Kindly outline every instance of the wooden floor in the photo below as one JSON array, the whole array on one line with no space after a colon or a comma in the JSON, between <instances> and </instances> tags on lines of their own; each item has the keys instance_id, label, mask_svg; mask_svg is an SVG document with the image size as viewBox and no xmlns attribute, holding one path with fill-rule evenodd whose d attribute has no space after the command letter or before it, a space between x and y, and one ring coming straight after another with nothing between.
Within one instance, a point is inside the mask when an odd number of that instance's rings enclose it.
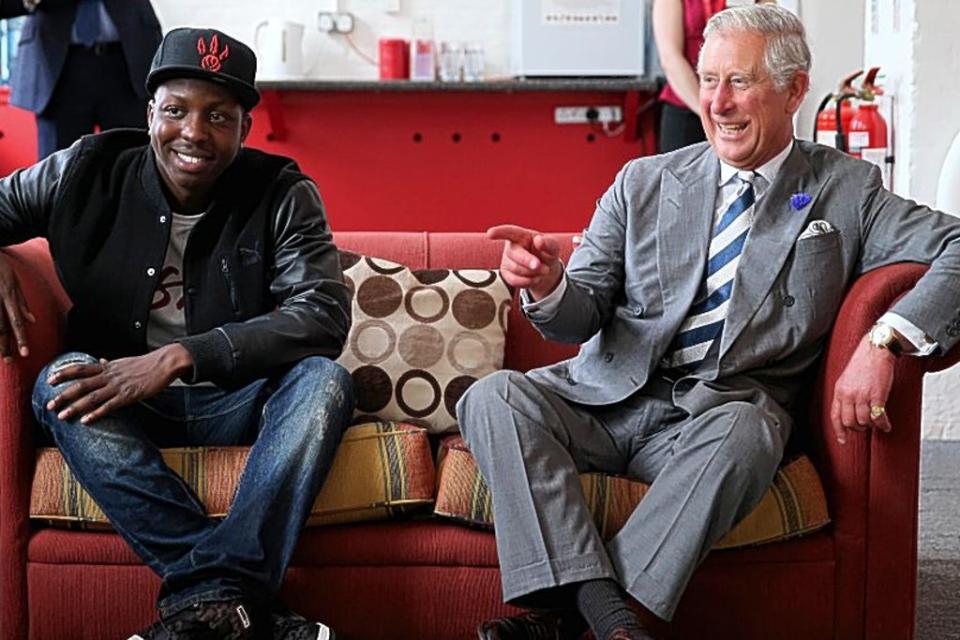
<instances>
[{"instance_id":1,"label":"wooden floor","mask_svg":"<svg viewBox=\"0 0 960 640\"><path fill-rule=\"evenodd\" d=\"M921 476L918 614L916 640L960 640L960 441L945 441L925 440L922 445Z\"/></svg>"}]
</instances>

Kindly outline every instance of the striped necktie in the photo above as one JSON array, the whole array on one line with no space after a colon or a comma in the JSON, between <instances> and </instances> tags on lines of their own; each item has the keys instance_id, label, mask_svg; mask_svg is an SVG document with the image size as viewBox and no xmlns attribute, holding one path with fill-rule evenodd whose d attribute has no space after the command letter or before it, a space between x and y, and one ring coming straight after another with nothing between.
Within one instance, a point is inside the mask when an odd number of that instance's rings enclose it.
<instances>
[{"instance_id":1,"label":"striped necktie","mask_svg":"<svg viewBox=\"0 0 960 640\"><path fill-rule=\"evenodd\" d=\"M674 338L661 365L666 367L680 369L687 372L697 369L704 361L714 340L721 335L739 261L752 222L755 198L753 181L756 175L753 171L739 171L737 177L741 183L732 203L728 206L715 225L708 252L708 259L704 281L701 285L697 298Z\"/></svg>"}]
</instances>

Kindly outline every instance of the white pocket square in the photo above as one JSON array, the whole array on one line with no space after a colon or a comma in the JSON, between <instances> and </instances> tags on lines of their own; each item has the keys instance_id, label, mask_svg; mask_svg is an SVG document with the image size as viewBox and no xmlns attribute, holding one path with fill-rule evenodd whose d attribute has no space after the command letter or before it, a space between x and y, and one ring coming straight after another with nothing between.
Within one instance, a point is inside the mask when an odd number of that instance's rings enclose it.
<instances>
[{"instance_id":1,"label":"white pocket square","mask_svg":"<svg viewBox=\"0 0 960 640\"><path fill-rule=\"evenodd\" d=\"M824 220L813 220L806 228L799 237L799 240L835 232L837 230L830 223Z\"/></svg>"}]
</instances>

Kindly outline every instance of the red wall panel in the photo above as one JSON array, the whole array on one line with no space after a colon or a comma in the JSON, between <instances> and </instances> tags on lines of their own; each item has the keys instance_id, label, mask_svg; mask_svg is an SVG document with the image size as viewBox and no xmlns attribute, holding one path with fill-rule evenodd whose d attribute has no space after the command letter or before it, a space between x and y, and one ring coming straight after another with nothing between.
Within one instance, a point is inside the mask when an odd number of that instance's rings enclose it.
<instances>
[{"instance_id":1,"label":"red wall panel","mask_svg":"<svg viewBox=\"0 0 960 640\"><path fill-rule=\"evenodd\" d=\"M596 125L558 125L553 122L554 106L623 105L628 92L578 91L292 91L270 92L254 113L254 127L247 145L294 158L318 184L326 204L331 226L338 231L383 230L476 231L507 221L547 231L566 231L587 225L595 204L626 160L653 151L652 112L641 117L640 138L622 133L609 136ZM36 161L36 135L33 114L5 105L0 93L0 176ZM274 124L283 124L286 134L271 126L270 102L275 105Z\"/></svg>"},{"instance_id":2,"label":"red wall panel","mask_svg":"<svg viewBox=\"0 0 960 640\"><path fill-rule=\"evenodd\" d=\"M17 169L36 162L37 156L36 126L33 113L8 105L9 87L0 87L0 176L5 176Z\"/></svg>"},{"instance_id":3,"label":"red wall panel","mask_svg":"<svg viewBox=\"0 0 960 640\"><path fill-rule=\"evenodd\" d=\"M269 118L265 108L257 108L250 145L291 156L317 181L327 206L331 225L338 230L409 230L464 231L482 230L496 223L510 222L549 231L579 229L588 223L596 202L625 162L652 146L652 126L647 126L647 139L629 140L622 134L610 137L592 125L555 125L552 118L555 105L624 104L624 92L280 92L277 96L288 133L283 141L269 141Z\"/></svg>"}]
</instances>

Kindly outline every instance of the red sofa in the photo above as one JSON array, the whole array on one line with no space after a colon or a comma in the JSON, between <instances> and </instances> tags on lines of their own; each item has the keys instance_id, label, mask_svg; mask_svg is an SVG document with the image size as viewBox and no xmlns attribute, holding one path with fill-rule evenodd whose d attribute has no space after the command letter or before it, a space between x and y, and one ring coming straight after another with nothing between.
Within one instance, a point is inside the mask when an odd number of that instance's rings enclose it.
<instances>
[{"instance_id":1,"label":"red sofa","mask_svg":"<svg viewBox=\"0 0 960 640\"><path fill-rule=\"evenodd\" d=\"M901 358L889 407L894 433L856 435L843 447L836 444L829 430L827 396L856 344L872 323L924 271L920 265L895 265L868 274L852 287L836 325L810 410L811 456L821 472L833 521L825 530L804 538L752 548L713 553L696 574L676 616L677 638L907 639L912 637L915 595L921 378L926 370L946 366L945 360ZM115 534L34 527L27 518L34 453L28 397L38 369L61 350L66 301L57 281L44 242L35 241L5 250L12 256L38 323L29 327L31 357L0 366L0 577L0 638L118 639L152 620L158 580ZM488 533L429 519L310 528L304 532L283 589L293 608L331 623L343 638L433 639L474 637L474 626L483 619L511 613L501 602L494 538ZM477 233L338 233L341 248L383 257L415 267L494 267L499 263L500 246ZM505 367L524 369L564 357L572 348L546 343L513 310L510 320Z\"/></svg>"}]
</instances>

